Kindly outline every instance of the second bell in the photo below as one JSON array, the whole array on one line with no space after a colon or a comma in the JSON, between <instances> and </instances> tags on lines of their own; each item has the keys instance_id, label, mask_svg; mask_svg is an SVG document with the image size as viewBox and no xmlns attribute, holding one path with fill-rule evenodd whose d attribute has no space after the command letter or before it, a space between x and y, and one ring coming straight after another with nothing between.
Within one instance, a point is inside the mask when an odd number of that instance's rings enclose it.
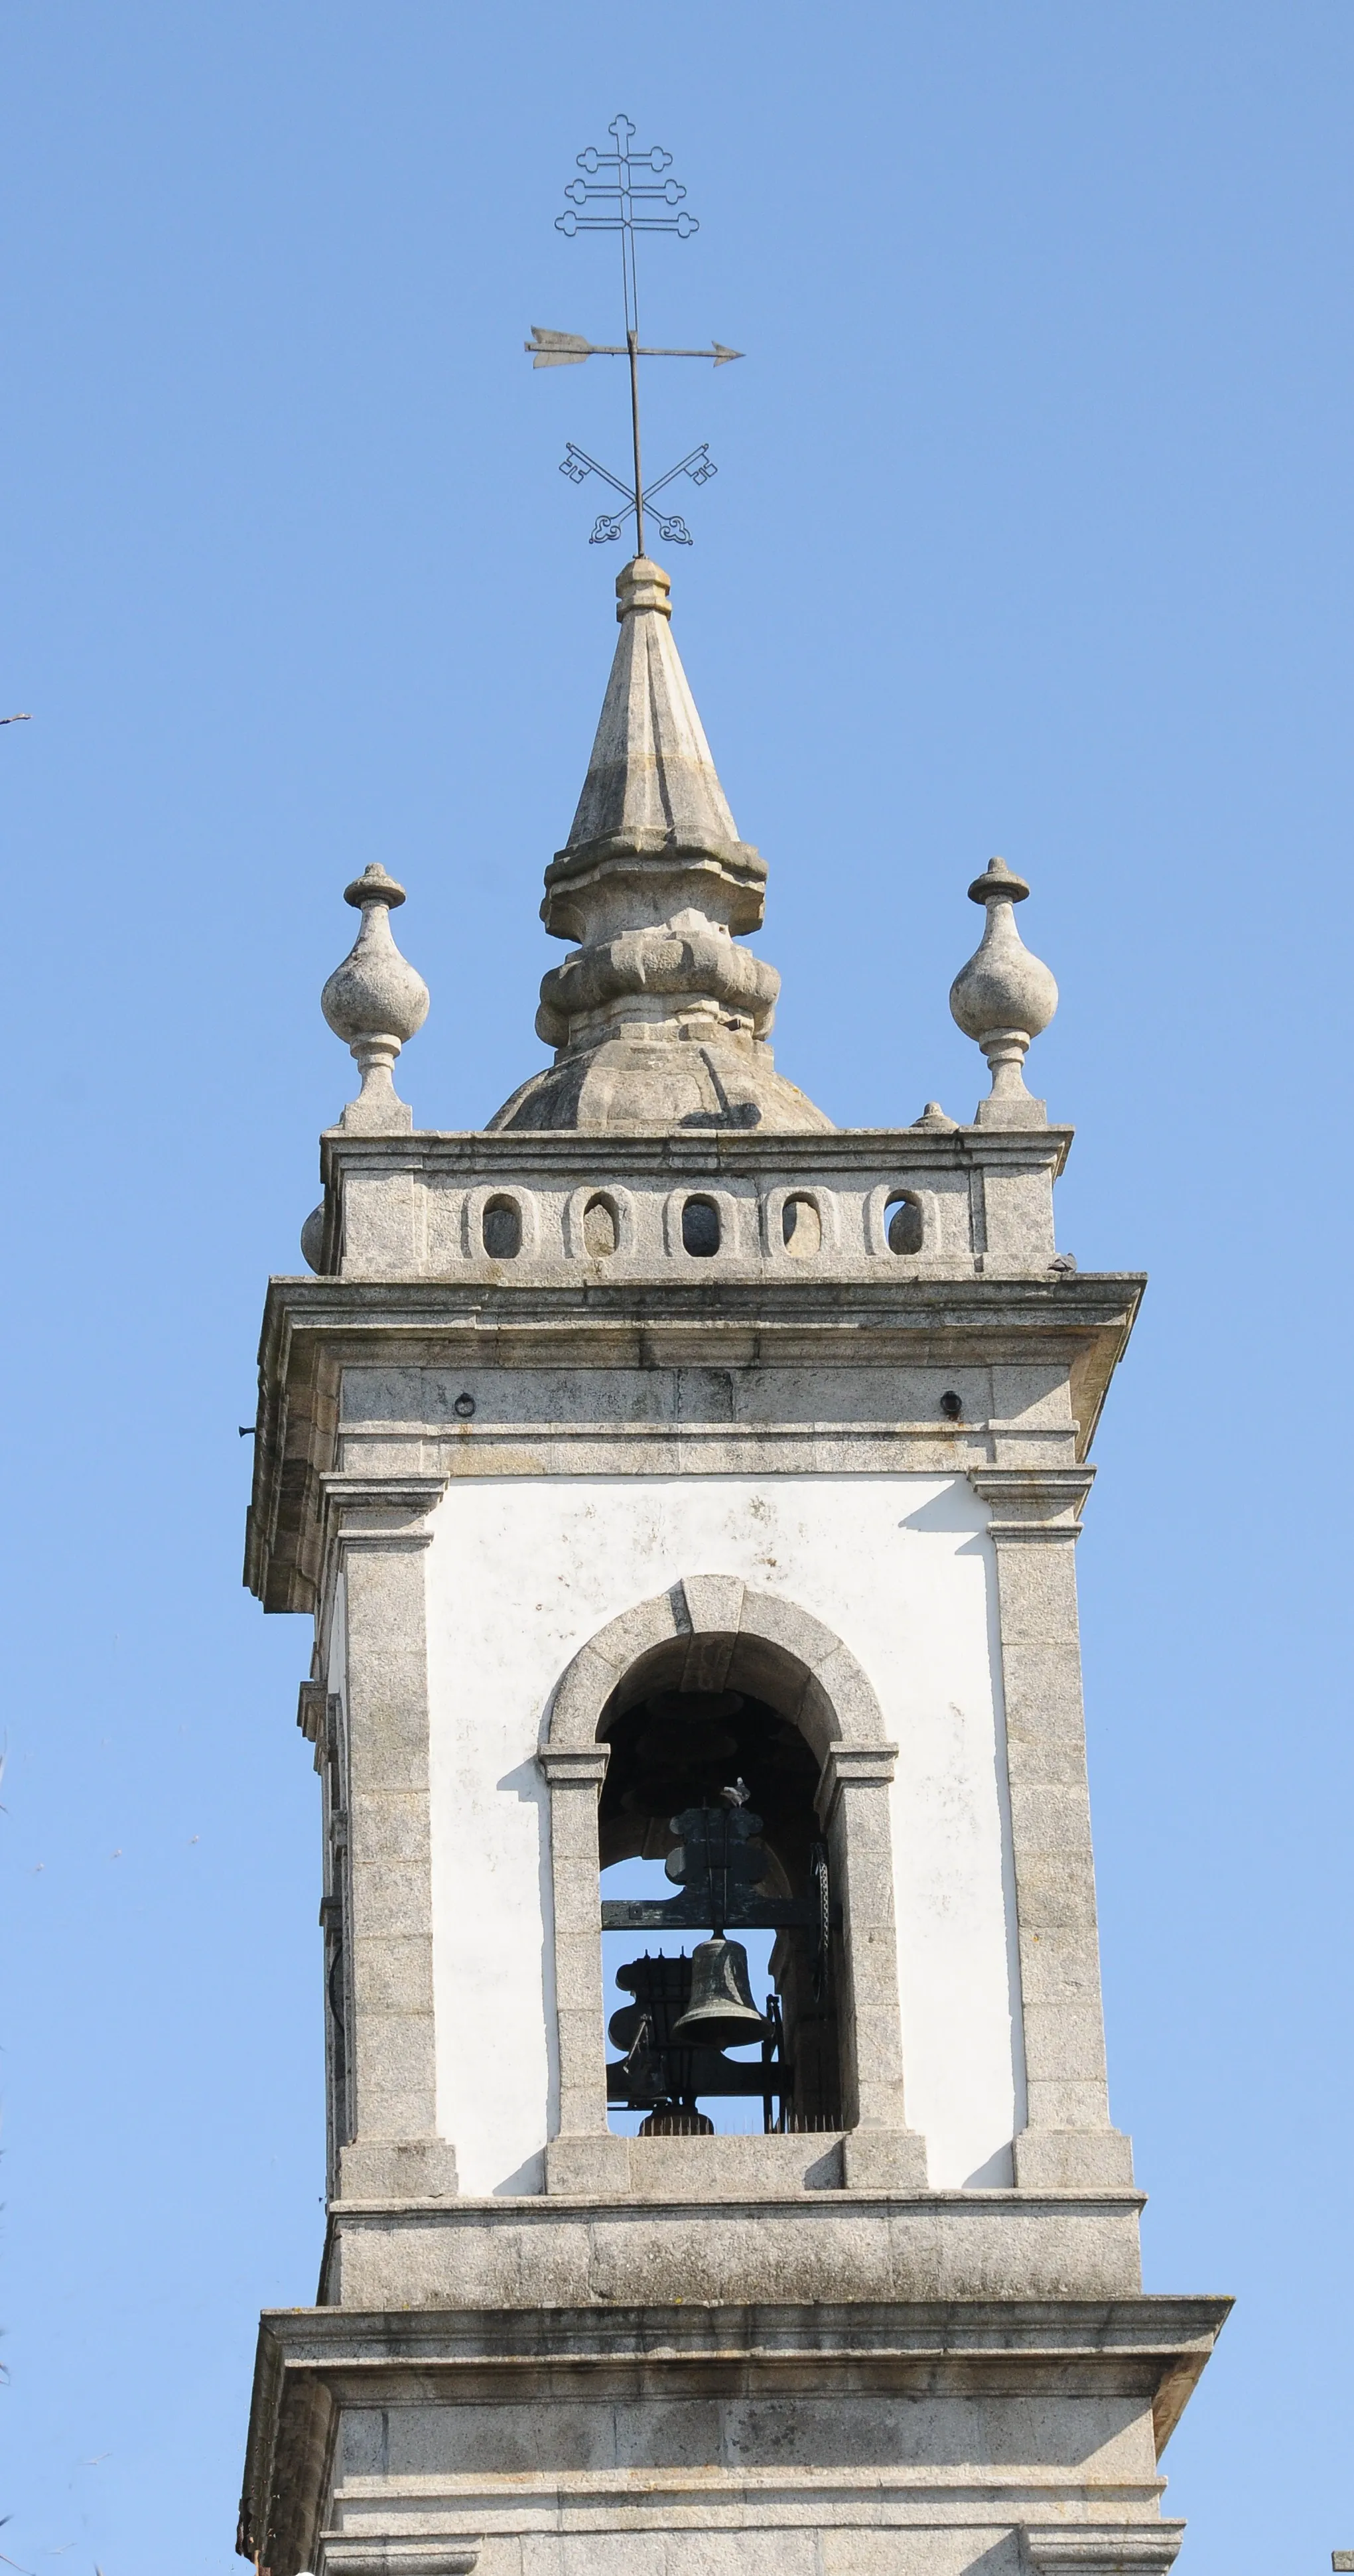
<instances>
[{"instance_id":1,"label":"second bell","mask_svg":"<svg viewBox=\"0 0 1354 2576\"><path fill-rule=\"evenodd\" d=\"M673 2040L688 2046L735 2047L765 2039L769 2027L752 2002L746 1951L741 1944L717 1935L693 1948L690 2004L673 2029Z\"/></svg>"}]
</instances>

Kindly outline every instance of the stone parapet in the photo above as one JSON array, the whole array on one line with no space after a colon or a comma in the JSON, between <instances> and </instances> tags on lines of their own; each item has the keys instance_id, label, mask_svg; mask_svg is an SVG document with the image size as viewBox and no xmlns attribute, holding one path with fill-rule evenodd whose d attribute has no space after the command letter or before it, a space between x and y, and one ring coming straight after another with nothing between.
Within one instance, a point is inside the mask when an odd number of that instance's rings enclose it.
<instances>
[{"instance_id":1,"label":"stone parapet","mask_svg":"<svg viewBox=\"0 0 1354 2576\"><path fill-rule=\"evenodd\" d=\"M687 1269L710 1285L734 1272L818 1279L879 1275L897 1284L926 1275L1045 1275L1060 1261L1053 1228L1052 1187L1070 1147L1071 1130L922 1124L898 1130L815 1130L789 1113L774 1127L644 1134L504 1130L464 1134L365 1135L332 1129L321 1144L325 1194L317 1244L307 1235L307 1255L322 1271L347 1278L636 1279ZM714 1191L723 1217L717 1245L690 1250L680 1220L686 1201ZM600 1202L610 1221L603 1239L584 1224L585 1210ZM490 1201L507 1223L507 1234L484 1228Z\"/></svg>"}]
</instances>

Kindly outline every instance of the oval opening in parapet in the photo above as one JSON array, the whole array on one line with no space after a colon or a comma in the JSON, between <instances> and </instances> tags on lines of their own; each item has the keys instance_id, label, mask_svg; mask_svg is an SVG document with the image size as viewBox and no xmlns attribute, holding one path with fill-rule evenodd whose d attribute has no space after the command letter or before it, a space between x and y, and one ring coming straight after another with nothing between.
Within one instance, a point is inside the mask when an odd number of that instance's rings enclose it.
<instances>
[{"instance_id":1,"label":"oval opening in parapet","mask_svg":"<svg viewBox=\"0 0 1354 2576\"><path fill-rule=\"evenodd\" d=\"M681 1230L683 1246L688 1255L698 1258L710 1258L719 1252L721 1240L721 1225L718 1207L712 1199L704 1197L690 1197L684 1203Z\"/></svg>"},{"instance_id":2,"label":"oval opening in parapet","mask_svg":"<svg viewBox=\"0 0 1354 2576\"><path fill-rule=\"evenodd\" d=\"M818 1255L822 1247L822 1220L816 1200L804 1194L791 1194L783 1203L781 1221L782 1239L786 1251L795 1259L811 1259Z\"/></svg>"},{"instance_id":3,"label":"oval opening in parapet","mask_svg":"<svg viewBox=\"0 0 1354 2576\"><path fill-rule=\"evenodd\" d=\"M484 1252L492 1259L513 1259L520 1253L522 1244L522 1219L519 1205L514 1199L504 1196L494 1196L486 1202L482 1217L481 1232Z\"/></svg>"},{"instance_id":4,"label":"oval opening in parapet","mask_svg":"<svg viewBox=\"0 0 1354 2576\"><path fill-rule=\"evenodd\" d=\"M582 1231L583 1249L588 1257L600 1259L612 1257L619 1247L619 1224L616 1206L607 1196L599 1194L589 1199L583 1213Z\"/></svg>"},{"instance_id":5,"label":"oval opening in parapet","mask_svg":"<svg viewBox=\"0 0 1354 2576\"><path fill-rule=\"evenodd\" d=\"M885 1206L886 1241L892 1254L908 1256L919 1254L923 1248L924 1232L923 1211L919 1200L911 1193L897 1192L890 1197Z\"/></svg>"}]
</instances>

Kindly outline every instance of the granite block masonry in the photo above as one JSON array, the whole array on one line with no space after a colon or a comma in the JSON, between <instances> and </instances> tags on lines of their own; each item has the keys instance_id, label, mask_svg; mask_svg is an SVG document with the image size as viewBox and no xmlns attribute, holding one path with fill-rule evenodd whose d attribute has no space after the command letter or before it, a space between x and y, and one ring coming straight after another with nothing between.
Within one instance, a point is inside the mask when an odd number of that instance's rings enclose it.
<instances>
[{"instance_id":1,"label":"granite block masonry","mask_svg":"<svg viewBox=\"0 0 1354 2576\"><path fill-rule=\"evenodd\" d=\"M773 1065L774 971L741 943L761 927L767 868L737 834L674 643L667 574L640 557L617 580L620 636L576 820L547 872L543 922L569 952L543 979L537 1032L553 1053L479 1133L417 1130L393 1074L429 1003L390 930L403 890L376 864L347 891L363 927L323 1003L363 1082L321 1144L322 1199L302 1234L308 1274L269 1283L245 1577L264 1605L313 1622L298 1719L320 1777L329 2204L316 2304L261 2320L239 2545L270 2576L757 2576L1012 2576L1029 2569L1167 2574L1183 2527L1162 2514L1159 2457L1225 2318L1225 2299L1143 2295L1133 2163L1107 2094L1073 1562L1097 1421L1143 1292L1136 1274L1086 1274L1056 1245L1052 1194L1072 1139L1025 1086L1024 1062L1058 995L1014 925L1028 886L997 859L969 887L986 929L950 1000L992 1076L976 1116L839 1132ZM745 1920L773 1928L766 2040L757 2062L680 2051L649 2017L624 2056L607 2026L602 1923L618 1864L649 1862L658 1899L630 1938L670 1959L726 1927L681 1908L682 1816L734 1802L753 1814L761 1869Z\"/></svg>"}]
</instances>

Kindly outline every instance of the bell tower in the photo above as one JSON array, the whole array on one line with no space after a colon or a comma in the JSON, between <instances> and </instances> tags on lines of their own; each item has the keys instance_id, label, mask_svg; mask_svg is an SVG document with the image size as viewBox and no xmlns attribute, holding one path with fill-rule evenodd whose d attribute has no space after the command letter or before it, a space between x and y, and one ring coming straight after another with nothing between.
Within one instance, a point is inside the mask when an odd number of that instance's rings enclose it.
<instances>
[{"instance_id":1,"label":"bell tower","mask_svg":"<svg viewBox=\"0 0 1354 2576\"><path fill-rule=\"evenodd\" d=\"M479 1133L416 1130L393 1073L429 1002L390 929L403 890L377 865L346 890L362 928L323 1000L363 1079L320 1149L324 1194L301 1239L311 1274L268 1287L246 1578L264 1606L314 1619L298 1719L321 1781L330 2195L317 2305L262 2318L241 2521L241 2552L275 2576L929 2576L1170 2569L1183 2526L1162 2516L1158 2457L1224 2320L1225 2300L1143 2295L1130 2142L1112 2125L1106 2085L1073 1564L1095 1423L1141 1296L1136 1275L1087 1276L1055 1248L1052 1189L1072 1142L1025 1086L1024 1059L1058 997L1015 925L1027 886L997 859L968 888L985 928L950 1002L992 1075L974 1118L840 1132L772 1063L776 972L741 943L762 924L766 864L736 833L673 639L667 574L641 555L617 579L619 639L577 815L545 878L544 925L568 950L544 979L536 1029L553 1054Z\"/></svg>"}]
</instances>

